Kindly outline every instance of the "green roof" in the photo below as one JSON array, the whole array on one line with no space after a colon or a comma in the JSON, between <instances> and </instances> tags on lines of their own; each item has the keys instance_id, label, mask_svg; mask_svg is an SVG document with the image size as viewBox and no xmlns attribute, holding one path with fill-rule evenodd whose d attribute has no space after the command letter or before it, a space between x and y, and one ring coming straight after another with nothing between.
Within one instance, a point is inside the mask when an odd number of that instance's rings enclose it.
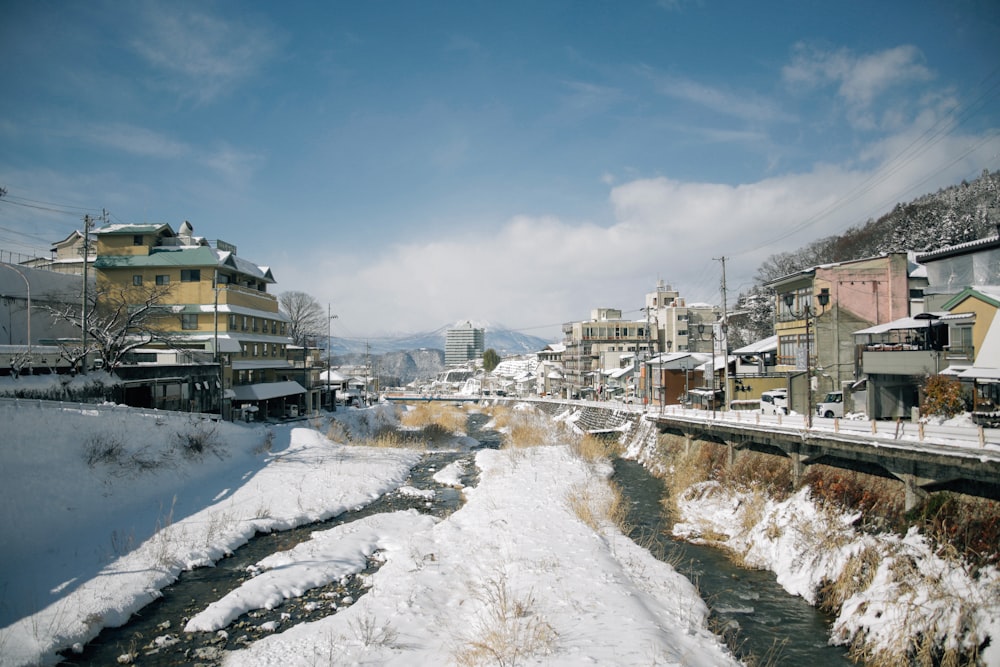
<instances>
[{"instance_id":1,"label":"green roof","mask_svg":"<svg viewBox=\"0 0 1000 667\"><path fill-rule=\"evenodd\" d=\"M113 268L168 267L215 267L221 264L215 250L209 247L199 247L195 248L156 248L148 255L123 255L119 256L103 255L97 257L94 264L96 268L109 269Z\"/></svg>"}]
</instances>

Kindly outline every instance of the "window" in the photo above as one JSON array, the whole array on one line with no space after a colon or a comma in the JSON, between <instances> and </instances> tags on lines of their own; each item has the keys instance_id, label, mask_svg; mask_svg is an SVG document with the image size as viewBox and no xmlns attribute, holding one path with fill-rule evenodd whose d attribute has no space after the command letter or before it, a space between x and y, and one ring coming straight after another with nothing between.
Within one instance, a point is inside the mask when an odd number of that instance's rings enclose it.
<instances>
[{"instance_id":1,"label":"window","mask_svg":"<svg viewBox=\"0 0 1000 667\"><path fill-rule=\"evenodd\" d=\"M228 329L231 331L235 331L238 326L238 320L237 315L230 313L228 323Z\"/></svg>"},{"instance_id":2,"label":"window","mask_svg":"<svg viewBox=\"0 0 1000 667\"><path fill-rule=\"evenodd\" d=\"M140 246L144 245L144 240L142 235L133 235L133 246Z\"/></svg>"},{"instance_id":3,"label":"window","mask_svg":"<svg viewBox=\"0 0 1000 667\"><path fill-rule=\"evenodd\" d=\"M141 274L134 274L132 279L133 285L134 286L142 286L143 282L143 278Z\"/></svg>"},{"instance_id":4,"label":"window","mask_svg":"<svg viewBox=\"0 0 1000 667\"><path fill-rule=\"evenodd\" d=\"M193 313L191 314L181 314L181 326L182 330L196 330L198 327L198 315Z\"/></svg>"},{"instance_id":5,"label":"window","mask_svg":"<svg viewBox=\"0 0 1000 667\"><path fill-rule=\"evenodd\" d=\"M181 269L181 282L198 282L201 280L200 275L200 269Z\"/></svg>"},{"instance_id":6,"label":"window","mask_svg":"<svg viewBox=\"0 0 1000 667\"><path fill-rule=\"evenodd\" d=\"M165 274L160 274L155 276L155 284L161 286L169 284L169 275Z\"/></svg>"},{"instance_id":7,"label":"window","mask_svg":"<svg viewBox=\"0 0 1000 667\"><path fill-rule=\"evenodd\" d=\"M245 331L247 330L248 322L248 318L244 315L242 318L242 330Z\"/></svg>"}]
</instances>

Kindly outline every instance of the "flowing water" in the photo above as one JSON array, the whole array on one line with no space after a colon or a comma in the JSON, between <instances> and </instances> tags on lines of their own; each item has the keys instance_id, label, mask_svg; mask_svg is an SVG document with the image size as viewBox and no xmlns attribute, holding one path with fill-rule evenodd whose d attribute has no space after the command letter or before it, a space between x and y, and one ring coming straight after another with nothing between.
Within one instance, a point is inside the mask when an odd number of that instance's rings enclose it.
<instances>
[{"instance_id":1,"label":"flowing water","mask_svg":"<svg viewBox=\"0 0 1000 667\"><path fill-rule=\"evenodd\" d=\"M661 500L666 492L663 483L636 462L620 459L615 462L614 480L623 495L631 504L629 522L634 527L632 537L669 562L696 585L711 610L711 620L714 630L725 637L738 656L745 660L752 656L761 664L790 665L806 665L820 667L851 665L845 649L826 644L831 619L798 597L788 594L777 582L774 574L767 571L741 569L730 562L721 550L673 539L670 535L672 520L662 509Z\"/></svg>"},{"instance_id":2,"label":"flowing water","mask_svg":"<svg viewBox=\"0 0 1000 667\"><path fill-rule=\"evenodd\" d=\"M351 603L367 592L367 579L380 565L377 559L369 559L367 569L345 580L310 590L303 596L288 600L274 610L257 610L239 618L223 633L183 633L186 620L239 586L250 577L247 568L273 553L290 549L299 543L308 540L313 532L327 529L372 515L411 508L440 517L446 516L460 507L463 498L458 490L436 484L433 474L455 460L467 458L469 475L461 481L467 485L475 485L476 470L469 452L446 451L429 453L412 469L407 484L420 489L434 489L434 500L391 492L358 511L346 512L328 520L277 533L259 534L216 565L183 572L175 583L162 590L162 597L143 608L122 627L105 629L78 654L65 652L61 664L102 666L116 664L119 656L130 652L137 657L134 664L159 667L218 664L222 651L238 649L269 633L259 627L276 620L283 627L320 619Z\"/></svg>"},{"instance_id":3,"label":"flowing water","mask_svg":"<svg viewBox=\"0 0 1000 667\"><path fill-rule=\"evenodd\" d=\"M135 664L157 666L218 664L224 650L238 649L266 634L259 626L273 620L285 627L330 615L365 594L367 577L379 567L377 559L370 560L366 572L309 592L272 610L253 611L234 622L225 633L183 633L185 620L234 589L249 577L247 568L272 553L289 549L310 537L311 533L379 513L411 508L443 518L460 507L463 499L457 490L437 485L432 478L435 471L458 459L468 460L466 485L475 485L475 466L470 464L474 453L453 451L428 453L412 471L407 484L420 489L435 489L434 500L390 493L361 510L344 513L332 519L280 533L260 534L215 565L182 573L177 582L163 590L161 598L142 609L120 628L105 629L79 653L63 653L64 665L113 665L125 653L136 655ZM635 462L620 460L615 463L615 481L631 504L630 524L635 527L632 537L672 564L695 583L711 608L716 631L728 637L740 657L756 656L763 664L825 666L851 664L842 649L826 646L829 620L802 600L786 593L768 572L742 570L729 562L721 551L670 539L670 520L661 511L663 484ZM499 448L500 434L484 429L490 417L476 412L469 417L469 433L482 447Z\"/></svg>"}]
</instances>

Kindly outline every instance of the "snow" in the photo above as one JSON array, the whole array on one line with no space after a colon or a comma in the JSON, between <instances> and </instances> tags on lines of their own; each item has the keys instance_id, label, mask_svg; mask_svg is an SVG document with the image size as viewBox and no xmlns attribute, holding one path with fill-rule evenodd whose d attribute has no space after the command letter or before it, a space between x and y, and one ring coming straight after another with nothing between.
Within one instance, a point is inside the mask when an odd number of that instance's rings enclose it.
<instances>
[{"instance_id":1,"label":"snow","mask_svg":"<svg viewBox=\"0 0 1000 667\"><path fill-rule=\"evenodd\" d=\"M550 664L737 664L705 628L707 609L691 583L607 524L592 530L571 508L570 499L585 492L599 499L611 467L582 462L564 445L522 450L478 450L479 484L462 489L468 502L442 521L411 511L375 515L315 533L310 540L258 562L244 585L199 610L182 631L226 632L230 620L250 609L275 607L304 590L360 571L370 556L385 562L371 577L368 592L323 620L287 627L282 620L265 623L271 634L226 659L236 665L315 664L319 656L334 655L336 664L448 664L486 649L517 652L518 663L535 660ZM58 651L87 643L102 627L119 625L153 599L185 569L212 564L255 535L318 521L355 509L403 486L422 453L409 450L356 447L329 441L314 422L269 427L199 421L178 413L141 414L125 411L0 401L4 431L0 457L0 528L8 538L0 557L0 665L55 664ZM337 412L352 434L376 430L395 419L391 406ZM435 473L439 483L460 487L463 470L456 464Z\"/></svg>"},{"instance_id":2,"label":"snow","mask_svg":"<svg viewBox=\"0 0 1000 667\"><path fill-rule=\"evenodd\" d=\"M989 566L973 577L961 562L943 557L915 528L902 537L889 533L867 534L852 527L858 516L820 506L811 499L807 486L785 501L764 500L752 491L734 491L711 481L690 486L677 501L682 518L672 529L676 536L723 546L742 556L748 565L775 571L780 586L814 604L822 586L847 576L859 583L845 601L832 627L832 642L849 645L857 634L863 635L873 648L890 652L903 650L908 642L922 636L949 649L984 643L989 638L989 645L979 654L983 665L1000 665L1000 572Z\"/></svg>"}]
</instances>

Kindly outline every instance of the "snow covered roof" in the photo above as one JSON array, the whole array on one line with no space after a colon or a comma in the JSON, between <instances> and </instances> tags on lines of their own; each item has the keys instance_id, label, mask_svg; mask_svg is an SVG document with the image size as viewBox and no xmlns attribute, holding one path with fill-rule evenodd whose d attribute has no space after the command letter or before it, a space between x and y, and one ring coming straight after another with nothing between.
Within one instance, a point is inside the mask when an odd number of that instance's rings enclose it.
<instances>
[{"instance_id":1,"label":"snow covered roof","mask_svg":"<svg viewBox=\"0 0 1000 667\"><path fill-rule=\"evenodd\" d=\"M141 234L158 234L164 231L169 232L165 235L172 237L176 235L170 225L166 223L124 223L122 224L110 224L100 228L93 230L92 234L101 235L105 235L126 234L130 235Z\"/></svg>"},{"instance_id":2,"label":"snow covered roof","mask_svg":"<svg viewBox=\"0 0 1000 667\"><path fill-rule=\"evenodd\" d=\"M994 236L958 244L917 255L916 261L923 263L929 261L939 260L950 256L966 254L976 250L989 248L1000 244L1000 236Z\"/></svg>"},{"instance_id":3,"label":"snow covered roof","mask_svg":"<svg viewBox=\"0 0 1000 667\"><path fill-rule=\"evenodd\" d=\"M297 381L283 381L277 382L248 385L239 385L232 388L235 396L235 400L246 401L250 401L267 400L284 396L296 395L306 393L306 391Z\"/></svg>"},{"instance_id":4,"label":"snow covered roof","mask_svg":"<svg viewBox=\"0 0 1000 667\"><path fill-rule=\"evenodd\" d=\"M760 340L756 342L732 351L732 354L739 355L746 355L759 354L763 352L776 351L778 346L778 336L774 335Z\"/></svg>"}]
</instances>

